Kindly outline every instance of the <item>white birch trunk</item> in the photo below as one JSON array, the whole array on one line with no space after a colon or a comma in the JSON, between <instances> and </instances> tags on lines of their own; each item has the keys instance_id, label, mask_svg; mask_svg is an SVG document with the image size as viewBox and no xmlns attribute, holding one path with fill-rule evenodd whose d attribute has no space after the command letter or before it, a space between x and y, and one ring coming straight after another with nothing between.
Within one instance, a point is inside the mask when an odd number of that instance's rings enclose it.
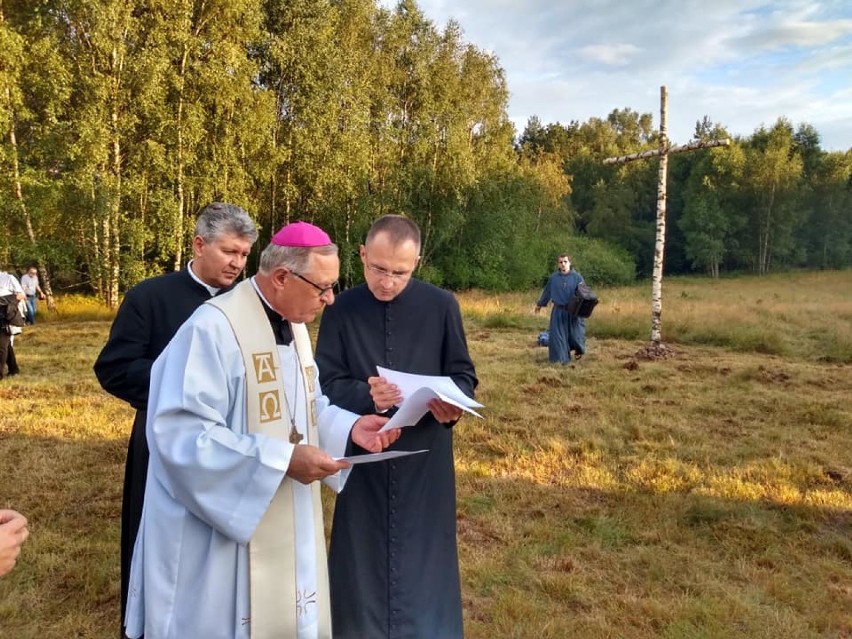
<instances>
[{"instance_id":1,"label":"white birch trunk","mask_svg":"<svg viewBox=\"0 0 852 639\"><path fill-rule=\"evenodd\" d=\"M661 86L661 105L660 138L659 142L660 156L656 221L656 236L652 278L651 340L655 345L661 344L662 287L666 222L668 145L667 130L667 87Z\"/></svg>"},{"instance_id":2,"label":"white birch trunk","mask_svg":"<svg viewBox=\"0 0 852 639\"><path fill-rule=\"evenodd\" d=\"M187 63L189 52L188 45L184 44L179 67L178 88L178 101L176 119L176 175L177 209L175 213L174 230L177 240L175 248L173 267L174 272L181 270L183 262L184 234L184 224L186 208L184 185L184 147L183 143L184 131L183 113L184 109Z\"/></svg>"},{"instance_id":3,"label":"white birch trunk","mask_svg":"<svg viewBox=\"0 0 852 639\"><path fill-rule=\"evenodd\" d=\"M120 95L124 61L124 53L114 44L110 59L110 122L111 148L110 204L107 218L110 236L105 238L105 244L109 246L110 254L106 256L106 303L111 308L117 308L119 304L119 284L121 268L121 210L122 180L121 133L120 128L121 108ZM122 33L122 41L126 40L127 30Z\"/></svg>"}]
</instances>

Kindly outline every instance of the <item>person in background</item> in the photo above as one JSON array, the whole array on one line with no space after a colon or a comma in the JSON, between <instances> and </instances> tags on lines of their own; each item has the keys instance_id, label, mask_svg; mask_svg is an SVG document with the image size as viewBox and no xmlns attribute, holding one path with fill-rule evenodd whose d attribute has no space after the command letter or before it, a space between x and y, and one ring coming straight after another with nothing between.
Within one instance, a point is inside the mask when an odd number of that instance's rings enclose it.
<instances>
[{"instance_id":1,"label":"person in background","mask_svg":"<svg viewBox=\"0 0 852 639\"><path fill-rule=\"evenodd\" d=\"M145 435L145 428L151 366L180 327L200 305L219 293L230 289L243 271L252 246L257 238L256 226L247 212L234 204L212 203L203 209L196 222L193 244L194 257L183 270L154 277L137 284L127 292L111 328L109 337L94 365L94 371L103 389L128 403L137 410L129 439L124 482L121 525L121 617L123 621L126 608L128 581L133 547L142 513L149 453Z\"/></svg>"},{"instance_id":2,"label":"person in background","mask_svg":"<svg viewBox=\"0 0 852 639\"><path fill-rule=\"evenodd\" d=\"M429 403L430 411L414 426L406 427L394 448L402 450L428 449L427 453L354 467L344 490L337 497L330 540L329 569L334 637L342 639L372 639L396 637L456 639L464 636L456 531L456 498L452 432L463 411L436 398ZM323 312L317 340L317 360L322 388L333 403L355 412L390 413L403 399L398 388L377 375L376 365L408 373L451 377L463 392L472 397L478 382L468 350L459 306L453 294L412 277L420 258L421 238L419 226L405 216L387 215L375 221L359 251L366 283L341 293L336 304ZM352 440L346 454L363 454L365 450Z\"/></svg>"},{"instance_id":3,"label":"person in background","mask_svg":"<svg viewBox=\"0 0 852 639\"><path fill-rule=\"evenodd\" d=\"M584 281L580 273L572 269L571 257L565 252L557 257L557 270L549 277L535 308L536 315L552 300L553 306L550 317L548 351L550 362L566 364L571 361L571 350L576 360L581 359L585 352L585 320L569 312L569 302L574 296L580 283Z\"/></svg>"},{"instance_id":4,"label":"person in background","mask_svg":"<svg viewBox=\"0 0 852 639\"><path fill-rule=\"evenodd\" d=\"M37 308L37 299L44 299L45 296L40 286L36 266L30 266L25 274L21 278L20 282L25 295L26 295L27 313L26 323L30 325L34 325Z\"/></svg>"},{"instance_id":5,"label":"person in background","mask_svg":"<svg viewBox=\"0 0 852 639\"><path fill-rule=\"evenodd\" d=\"M20 368L18 364L14 348L14 331L20 332L20 327L0 323L0 381L4 376L4 368L8 369L7 376L13 376L20 373ZM0 297L10 296L9 302L16 304L25 300L25 296L20 283L15 276L8 272L0 270Z\"/></svg>"},{"instance_id":6,"label":"person in background","mask_svg":"<svg viewBox=\"0 0 852 639\"><path fill-rule=\"evenodd\" d=\"M341 460L349 437L370 452L378 452L398 437L399 429L377 433L388 419L371 414L362 416L332 405L321 392L306 323L333 301L340 266L336 247L322 228L296 221L277 232L261 255L259 274L200 307L177 333L152 367L147 432L151 454L143 518L134 550L126 622L127 636L151 639L326 639L331 636L326 551L318 480L350 467ZM336 475L337 488L346 479Z\"/></svg>"},{"instance_id":7,"label":"person in background","mask_svg":"<svg viewBox=\"0 0 852 639\"><path fill-rule=\"evenodd\" d=\"M29 536L28 521L24 516L14 510L6 509L0 509L0 577L11 571L15 565L23 544Z\"/></svg>"}]
</instances>

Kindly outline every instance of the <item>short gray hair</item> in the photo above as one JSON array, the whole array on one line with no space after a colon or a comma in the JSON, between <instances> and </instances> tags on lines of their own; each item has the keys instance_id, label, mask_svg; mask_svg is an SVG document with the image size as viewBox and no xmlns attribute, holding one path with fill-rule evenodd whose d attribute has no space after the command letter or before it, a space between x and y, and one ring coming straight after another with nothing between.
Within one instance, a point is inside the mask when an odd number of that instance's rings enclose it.
<instances>
[{"instance_id":1,"label":"short gray hair","mask_svg":"<svg viewBox=\"0 0 852 639\"><path fill-rule=\"evenodd\" d=\"M265 274L269 274L276 268L283 267L300 274L307 270L311 254L316 253L322 255L338 255L338 248L336 244L332 244L316 247L288 247L270 243L263 251L260 256L259 271Z\"/></svg>"},{"instance_id":2,"label":"short gray hair","mask_svg":"<svg viewBox=\"0 0 852 639\"><path fill-rule=\"evenodd\" d=\"M206 242L212 242L225 234L229 234L249 240L253 243L257 240L258 232L254 222L246 211L237 205L227 203L215 202L206 206L199 215L195 228L195 235L200 237Z\"/></svg>"}]
</instances>

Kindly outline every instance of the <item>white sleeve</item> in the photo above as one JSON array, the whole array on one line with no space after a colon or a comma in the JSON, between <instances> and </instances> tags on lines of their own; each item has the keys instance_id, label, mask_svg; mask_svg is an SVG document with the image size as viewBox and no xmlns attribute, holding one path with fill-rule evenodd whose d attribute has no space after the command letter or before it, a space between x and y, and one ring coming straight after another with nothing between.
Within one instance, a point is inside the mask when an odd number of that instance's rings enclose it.
<instances>
[{"instance_id":1,"label":"white sleeve","mask_svg":"<svg viewBox=\"0 0 852 639\"><path fill-rule=\"evenodd\" d=\"M331 404L329 398L321 393L318 374L315 367L316 374L315 381L318 421L320 446L330 457L337 458L345 456L350 433L355 422L359 419L360 415ZM338 493L343 489L351 469L347 469L326 477L322 481L326 486Z\"/></svg>"},{"instance_id":2,"label":"white sleeve","mask_svg":"<svg viewBox=\"0 0 852 639\"><path fill-rule=\"evenodd\" d=\"M286 473L294 446L287 441L246 432L245 407L244 364L231 329L221 312L207 305L199 309L178 332L152 368L147 431L152 463L151 469L171 497L213 528L239 543L248 543Z\"/></svg>"}]
</instances>

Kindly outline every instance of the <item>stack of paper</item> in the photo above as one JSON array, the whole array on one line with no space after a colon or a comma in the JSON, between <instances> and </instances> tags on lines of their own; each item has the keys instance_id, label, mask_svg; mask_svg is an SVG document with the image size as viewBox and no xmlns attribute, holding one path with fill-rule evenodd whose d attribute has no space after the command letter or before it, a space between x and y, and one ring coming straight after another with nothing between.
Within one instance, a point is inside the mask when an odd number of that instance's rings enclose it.
<instances>
[{"instance_id":1,"label":"stack of paper","mask_svg":"<svg viewBox=\"0 0 852 639\"><path fill-rule=\"evenodd\" d=\"M377 370L379 375L398 387L404 399L395 415L387 422L379 432L386 431L390 429L414 425L429 411L428 403L433 399L438 398L476 416L482 418L473 408L483 408L482 404L466 396L450 377L444 376L417 375L395 371L378 366Z\"/></svg>"},{"instance_id":2,"label":"stack of paper","mask_svg":"<svg viewBox=\"0 0 852 639\"><path fill-rule=\"evenodd\" d=\"M412 451L385 451L377 453L369 453L361 455L333 458L337 461L343 461L352 464L370 463L380 461L422 453L429 451L426 449Z\"/></svg>"}]
</instances>

